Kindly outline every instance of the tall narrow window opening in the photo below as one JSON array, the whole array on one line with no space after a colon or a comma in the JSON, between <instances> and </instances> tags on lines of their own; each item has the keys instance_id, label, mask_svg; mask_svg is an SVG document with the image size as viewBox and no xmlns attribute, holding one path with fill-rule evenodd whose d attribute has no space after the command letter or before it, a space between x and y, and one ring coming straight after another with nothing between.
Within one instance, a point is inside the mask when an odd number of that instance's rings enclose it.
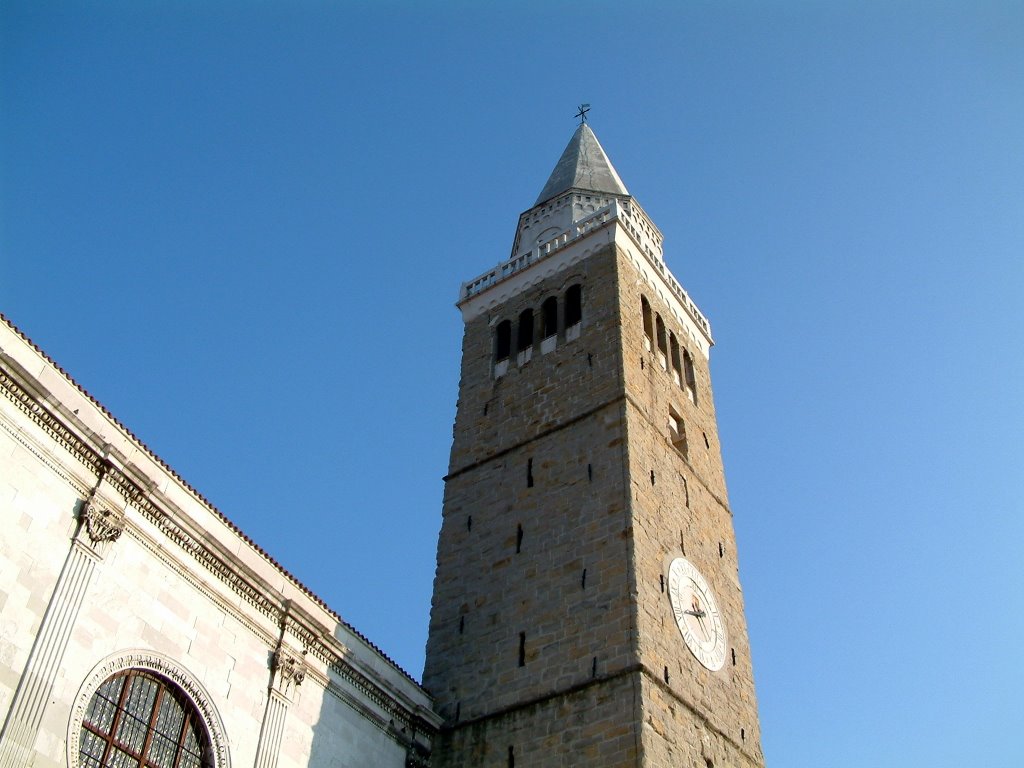
<instances>
[{"instance_id":1,"label":"tall narrow window opening","mask_svg":"<svg viewBox=\"0 0 1024 768\"><path fill-rule=\"evenodd\" d=\"M525 666L526 659L525 638L525 632L519 632L518 666L523 667Z\"/></svg>"},{"instance_id":2,"label":"tall narrow window opening","mask_svg":"<svg viewBox=\"0 0 1024 768\"><path fill-rule=\"evenodd\" d=\"M648 351L652 350L654 335L654 330L651 307L646 297L642 296L641 301L644 334L645 336L644 340L645 346Z\"/></svg>"},{"instance_id":3,"label":"tall narrow window opening","mask_svg":"<svg viewBox=\"0 0 1024 768\"><path fill-rule=\"evenodd\" d=\"M519 315L517 333L517 362L520 366L529 361L532 355L532 348L534 340L534 317L532 309L526 309Z\"/></svg>"},{"instance_id":4,"label":"tall narrow window opening","mask_svg":"<svg viewBox=\"0 0 1024 768\"><path fill-rule=\"evenodd\" d=\"M498 324L496 331L495 354L495 360L499 362L509 358L511 351L511 321L505 320Z\"/></svg>"},{"instance_id":5,"label":"tall narrow window opening","mask_svg":"<svg viewBox=\"0 0 1024 768\"><path fill-rule=\"evenodd\" d=\"M542 354L546 354L552 352L557 346L558 322L558 302L556 297L550 297L541 304L541 338L540 349Z\"/></svg>"},{"instance_id":6,"label":"tall narrow window opening","mask_svg":"<svg viewBox=\"0 0 1024 768\"><path fill-rule=\"evenodd\" d=\"M505 320L497 325L495 333L495 353L494 374L496 378L504 375L507 371L511 349L512 327L511 321Z\"/></svg>"},{"instance_id":7,"label":"tall narrow window opening","mask_svg":"<svg viewBox=\"0 0 1024 768\"><path fill-rule=\"evenodd\" d=\"M658 352L658 358L662 368L667 370L667 346L665 325L660 315L656 315L655 321Z\"/></svg>"},{"instance_id":8,"label":"tall narrow window opening","mask_svg":"<svg viewBox=\"0 0 1024 768\"><path fill-rule=\"evenodd\" d=\"M569 335L568 330L581 323L582 319L582 292L581 285L577 284L568 288L565 295L565 323L567 331L567 338Z\"/></svg>"},{"instance_id":9,"label":"tall narrow window opening","mask_svg":"<svg viewBox=\"0 0 1024 768\"><path fill-rule=\"evenodd\" d=\"M556 297L550 297L543 302L541 314L542 318L542 330L544 339L557 335L557 325L558 305Z\"/></svg>"},{"instance_id":10,"label":"tall narrow window opening","mask_svg":"<svg viewBox=\"0 0 1024 768\"><path fill-rule=\"evenodd\" d=\"M697 396L695 378L695 372L693 360L689 352L684 349L683 356L684 376L685 388L689 397L694 404L697 404Z\"/></svg>"},{"instance_id":11,"label":"tall narrow window opening","mask_svg":"<svg viewBox=\"0 0 1024 768\"><path fill-rule=\"evenodd\" d=\"M674 380L677 386L682 386L682 374L680 356L680 348L677 340L674 334L670 332L669 337L672 374Z\"/></svg>"}]
</instances>

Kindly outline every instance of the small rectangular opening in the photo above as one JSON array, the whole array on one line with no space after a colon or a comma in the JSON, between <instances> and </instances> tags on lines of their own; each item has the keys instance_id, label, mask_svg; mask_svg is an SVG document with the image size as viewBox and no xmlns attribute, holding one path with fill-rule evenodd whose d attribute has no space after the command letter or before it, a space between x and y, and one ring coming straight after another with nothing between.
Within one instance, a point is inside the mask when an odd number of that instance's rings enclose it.
<instances>
[{"instance_id":1,"label":"small rectangular opening","mask_svg":"<svg viewBox=\"0 0 1024 768\"><path fill-rule=\"evenodd\" d=\"M671 442L678 451L685 456L688 454L688 448L685 429L685 424L681 416L675 410L670 408L669 411L668 424Z\"/></svg>"}]
</instances>

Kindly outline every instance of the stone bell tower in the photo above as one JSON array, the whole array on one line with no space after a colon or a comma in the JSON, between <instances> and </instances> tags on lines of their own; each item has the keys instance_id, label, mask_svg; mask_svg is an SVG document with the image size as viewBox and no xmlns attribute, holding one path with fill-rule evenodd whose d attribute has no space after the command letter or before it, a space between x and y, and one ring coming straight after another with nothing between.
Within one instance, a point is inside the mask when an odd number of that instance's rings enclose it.
<instances>
[{"instance_id":1,"label":"stone bell tower","mask_svg":"<svg viewBox=\"0 0 1024 768\"><path fill-rule=\"evenodd\" d=\"M708 367L712 338L708 322L663 261L662 235L629 193L587 123L578 127L533 207L521 214L510 259L462 286L458 305L465 321L460 391L445 495L423 684L446 722L434 751L434 766L763 766L750 652Z\"/></svg>"}]
</instances>

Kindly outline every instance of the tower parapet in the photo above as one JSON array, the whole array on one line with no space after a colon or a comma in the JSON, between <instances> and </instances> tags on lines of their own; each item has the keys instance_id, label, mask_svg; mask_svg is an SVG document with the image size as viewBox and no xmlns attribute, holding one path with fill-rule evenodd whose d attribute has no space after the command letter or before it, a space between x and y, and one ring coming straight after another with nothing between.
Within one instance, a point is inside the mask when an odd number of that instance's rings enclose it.
<instances>
[{"instance_id":1,"label":"tower parapet","mask_svg":"<svg viewBox=\"0 0 1024 768\"><path fill-rule=\"evenodd\" d=\"M665 264L663 252L663 236L636 200L630 195L611 195L573 188L528 210L521 215L511 258L461 285L457 304L467 321L487 309L503 302L524 288L585 258L597 243L616 242L630 253L637 267L655 290L661 295L705 356L714 343L709 322ZM600 232L606 232L605 238L597 237Z\"/></svg>"}]
</instances>

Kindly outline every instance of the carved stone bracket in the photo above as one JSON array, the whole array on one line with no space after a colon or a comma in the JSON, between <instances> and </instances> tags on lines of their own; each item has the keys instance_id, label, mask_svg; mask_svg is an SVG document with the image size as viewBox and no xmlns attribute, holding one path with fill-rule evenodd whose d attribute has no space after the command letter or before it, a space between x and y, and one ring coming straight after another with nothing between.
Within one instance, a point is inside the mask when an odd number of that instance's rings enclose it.
<instances>
[{"instance_id":1,"label":"carved stone bracket","mask_svg":"<svg viewBox=\"0 0 1024 768\"><path fill-rule=\"evenodd\" d=\"M82 505L80 516L84 521L89 538L95 544L108 541L115 541L122 533L125 525L123 513L118 513L100 506L91 498Z\"/></svg>"},{"instance_id":2,"label":"carved stone bracket","mask_svg":"<svg viewBox=\"0 0 1024 768\"><path fill-rule=\"evenodd\" d=\"M428 750L421 745L417 744L407 750L405 762L405 768L429 768L430 762L430 754Z\"/></svg>"},{"instance_id":3,"label":"carved stone bracket","mask_svg":"<svg viewBox=\"0 0 1024 768\"><path fill-rule=\"evenodd\" d=\"M274 652L272 659L272 669L274 673L273 682L274 688L284 695L289 697L293 690L304 681L306 674L306 667L304 656L298 656L282 647Z\"/></svg>"}]
</instances>

